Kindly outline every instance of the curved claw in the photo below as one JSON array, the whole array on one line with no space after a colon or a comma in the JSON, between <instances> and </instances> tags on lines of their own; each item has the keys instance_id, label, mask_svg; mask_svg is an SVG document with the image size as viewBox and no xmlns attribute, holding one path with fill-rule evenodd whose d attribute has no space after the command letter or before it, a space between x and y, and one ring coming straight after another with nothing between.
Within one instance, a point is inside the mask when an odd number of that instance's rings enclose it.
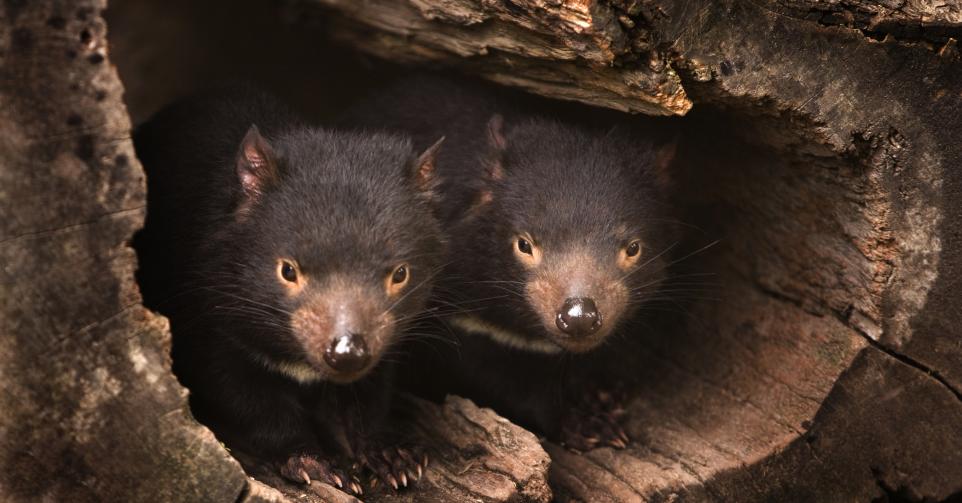
<instances>
[{"instance_id":1,"label":"curved claw","mask_svg":"<svg viewBox=\"0 0 962 503\"><path fill-rule=\"evenodd\" d=\"M352 481L350 484L351 491L358 495L363 495L363 490L360 484L357 483Z\"/></svg>"},{"instance_id":2,"label":"curved claw","mask_svg":"<svg viewBox=\"0 0 962 503\"><path fill-rule=\"evenodd\" d=\"M414 449L393 446L386 448L382 448L362 451L359 456L362 467L370 471L371 475L368 483L372 489L381 481L395 490L408 487L412 485L423 477L428 461L427 455L422 453L419 449Z\"/></svg>"},{"instance_id":3,"label":"curved claw","mask_svg":"<svg viewBox=\"0 0 962 503\"><path fill-rule=\"evenodd\" d=\"M279 466L280 475L293 482L310 485L314 479L331 484L343 490L346 477L340 470L332 467L330 462L313 455L303 454L296 454L291 456Z\"/></svg>"}]
</instances>

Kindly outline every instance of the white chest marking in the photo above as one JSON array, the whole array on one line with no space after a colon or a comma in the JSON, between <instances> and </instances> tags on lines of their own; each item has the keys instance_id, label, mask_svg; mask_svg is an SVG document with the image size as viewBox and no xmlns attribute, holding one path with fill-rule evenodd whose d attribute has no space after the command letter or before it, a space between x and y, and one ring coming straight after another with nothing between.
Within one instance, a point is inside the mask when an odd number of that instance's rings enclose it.
<instances>
[{"instance_id":1,"label":"white chest marking","mask_svg":"<svg viewBox=\"0 0 962 503\"><path fill-rule=\"evenodd\" d=\"M260 360L268 369L286 376L302 384L307 384L316 383L324 380L324 376L309 364L301 362L277 362L263 356Z\"/></svg>"},{"instance_id":2,"label":"white chest marking","mask_svg":"<svg viewBox=\"0 0 962 503\"><path fill-rule=\"evenodd\" d=\"M561 348L554 344L543 340L527 338L482 320L473 316L463 315L454 317L450 320L456 327L469 333L486 335L497 343L509 347L534 352L548 354L556 354L562 352Z\"/></svg>"}]
</instances>

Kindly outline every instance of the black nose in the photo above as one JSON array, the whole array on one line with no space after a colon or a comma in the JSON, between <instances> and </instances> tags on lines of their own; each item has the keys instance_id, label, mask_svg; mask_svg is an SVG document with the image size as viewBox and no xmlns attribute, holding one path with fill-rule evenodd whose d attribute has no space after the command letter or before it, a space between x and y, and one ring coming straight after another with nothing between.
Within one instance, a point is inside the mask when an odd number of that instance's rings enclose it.
<instances>
[{"instance_id":1,"label":"black nose","mask_svg":"<svg viewBox=\"0 0 962 503\"><path fill-rule=\"evenodd\" d=\"M366 344L363 335L355 334L348 334L336 337L331 343L325 352L324 357L325 361L335 370L341 372L355 372L360 370L367 366L370 361L370 355Z\"/></svg>"},{"instance_id":2,"label":"black nose","mask_svg":"<svg viewBox=\"0 0 962 503\"><path fill-rule=\"evenodd\" d=\"M556 324L559 329L565 333L574 336L583 336L591 334L597 331L602 326L602 319L592 298L567 298L556 318Z\"/></svg>"}]
</instances>

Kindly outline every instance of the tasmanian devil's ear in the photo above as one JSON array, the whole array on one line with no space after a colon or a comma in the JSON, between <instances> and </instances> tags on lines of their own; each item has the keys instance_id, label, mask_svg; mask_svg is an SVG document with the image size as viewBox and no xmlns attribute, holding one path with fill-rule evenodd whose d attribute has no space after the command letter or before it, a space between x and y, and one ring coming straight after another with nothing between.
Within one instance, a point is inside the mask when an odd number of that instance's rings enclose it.
<instances>
[{"instance_id":1,"label":"tasmanian devil's ear","mask_svg":"<svg viewBox=\"0 0 962 503\"><path fill-rule=\"evenodd\" d=\"M504 154L507 148L507 142L504 132L504 120L502 115L494 113L488 121L486 128L488 147L483 159L483 172L479 174L479 180L478 189L471 205L461 218L471 218L491 203L495 197L495 184L504 178Z\"/></svg>"},{"instance_id":2,"label":"tasmanian devil's ear","mask_svg":"<svg viewBox=\"0 0 962 503\"><path fill-rule=\"evenodd\" d=\"M506 147L506 140L503 133L504 120L502 115L498 114L494 114L489 120L487 124L487 133L490 144L497 150L504 150Z\"/></svg>"},{"instance_id":3,"label":"tasmanian devil's ear","mask_svg":"<svg viewBox=\"0 0 962 503\"><path fill-rule=\"evenodd\" d=\"M423 193L433 196L438 183L438 179L436 167L437 156L445 139L443 136L418 156L413 165L411 175L415 185L416 189Z\"/></svg>"},{"instance_id":4,"label":"tasmanian devil's ear","mask_svg":"<svg viewBox=\"0 0 962 503\"><path fill-rule=\"evenodd\" d=\"M655 181L662 189L667 188L672 184L673 178L671 172L673 163L675 159L679 141L677 137L672 140L655 148L655 153L652 165L652 174L654 175Z\"/></svg>"},{"instance_id":5,"label":"tasmanian devil's ear","mask_svg":"<svg viewBox=\"0 0 962 503\"><path fill-rule=\"evenodd\" d=\"M236 161L236 172L247 200L253 200L260 196L266 187L275 181L277 174L274 153L269 143L260 134L256 125L252 125L242 140Z\"/></svg>"},{"instance_id":6,"label":"tasmanian devil's ear","mask_svg":"<svg viewBox=\"0 0 962 503\"><path fill-rule=\"evenodd\" d=\"M503 164L503 154L507 147L507 141L503 132L504 126L504 120L502 115L498 114L494 114L489 120L487 124L487 136L491 152L487 164L487 171L486 175L489 180L500 180L504 177Z\"/></svg>"}]
</instances>

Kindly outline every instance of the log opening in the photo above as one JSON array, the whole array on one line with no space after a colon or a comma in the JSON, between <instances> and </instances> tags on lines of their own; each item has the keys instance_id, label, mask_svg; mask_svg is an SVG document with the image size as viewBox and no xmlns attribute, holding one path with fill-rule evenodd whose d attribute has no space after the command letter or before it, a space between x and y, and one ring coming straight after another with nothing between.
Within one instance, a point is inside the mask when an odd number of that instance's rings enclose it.
<instances>
[{"instance_id":1,"label":"log opening","mask_svg":"<svg viewBox=\"0 0 962 503\"><path fill-rule=\"evenodd\" d=\"M692 56L666 65L656 38L642 48L643 33L631 32L625 41L608 23L619 19L588 16L588 28L560 45L545 33L570 33L550 23L526 26L528 13L488 10L446 10L432 2L367 2L364 18L345 3L325 0L345 17L330 18L331 11L321 10L322 21L343 41L380 56L398 57L405 62L441 61L543 95L635 112L688 115L674 120L684 132L677 182L686 222L693 226L694 247L718 239L718 245L691 258L687 269L713 274L713 286L649 333L639 333L639 352L628 363L636 369L629 432L636 441L626 452L599 450L579 457L547 444L552 459L551 480L557 497L583 499L671 498L672 493L706 499L725 493L714 480L746 465L757 465L800 442L810 443L809 429L836 383L867 347L894 352L912 336L907 323L923 305L939 263L921 259L932 254L931 230L941 222L937 207L918 198L909 202L892 191L896 177L913 177L900 185L922 193L939 193L926 171L908 173L907 149L930 140L923 135L909 139L896 127L845 128L769 97L739 93L710 83L716 75L741 72L737 59L711 65ZM294 29L262 6L230 7L250 14L211 33L219 9L156 2L137 7L120 5L112 15L113 59L119 66L132 116L141 120L162 103L219 78L239 76L259 80L317 114L327 114L373 79L391 78L396 69L373 59L359 66L354 56L320 36L315 17ZM158 43L184 37L197 59L175 57L182 46ZM382 21L390 16L413 24L401 30ZM265 35L240 44L227 43L252 32ZM615 59L622 65L602 68L591 65ZM319 98L317 89L333 90ZM519 64L524 71L505 72ZM304 17L304 1L296 12ZM891 294L892 284L904 290ZM704 104L690 112L692 102Z\"/></svg>"}]
</instances>

